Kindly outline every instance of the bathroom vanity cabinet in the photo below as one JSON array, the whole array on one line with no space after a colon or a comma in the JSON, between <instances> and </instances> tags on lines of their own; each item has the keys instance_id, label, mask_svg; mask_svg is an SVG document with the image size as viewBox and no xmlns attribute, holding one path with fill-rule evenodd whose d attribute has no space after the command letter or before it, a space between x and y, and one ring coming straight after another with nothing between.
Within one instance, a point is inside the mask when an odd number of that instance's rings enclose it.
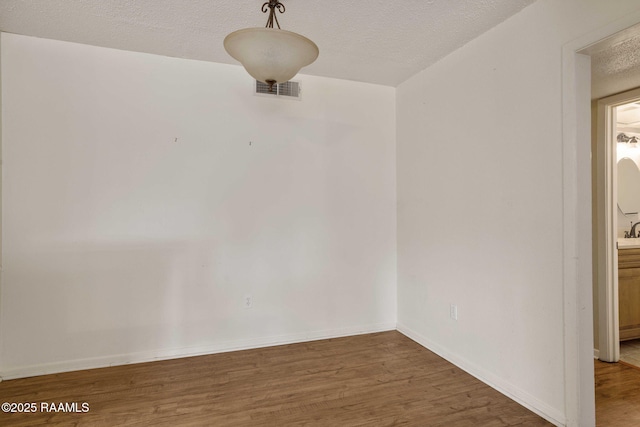
<instances>
[{"instance_id":1,"label":"bathroom vanity cabinet","mask_svg":"<svg viewBox=\"0 0 640 427\"><path fill-rule=\"evenodd\" d=\"M640 248L634 248L632 249L620 249L618 252L618 286L619 308L619 332L621 341L640 338Z\"/></svg>"}]
</instances>

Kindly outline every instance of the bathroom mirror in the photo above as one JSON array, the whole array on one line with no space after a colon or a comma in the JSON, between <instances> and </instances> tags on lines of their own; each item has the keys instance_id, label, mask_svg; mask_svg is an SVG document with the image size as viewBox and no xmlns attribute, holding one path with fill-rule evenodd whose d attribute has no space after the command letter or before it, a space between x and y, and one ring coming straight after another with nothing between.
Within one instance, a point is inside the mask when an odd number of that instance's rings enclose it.
<instances>
[{"instance_id":1,"label":"bathroom mirror","mask_svg":"<svg viewBox=\"0 0 640 427\"><path fill-rule=\"evenodd\" d=\"M626 157L621 159L620 159L617 165L618 175L618 206L624 214L636 214L640 212L640 171L637 165L632 159Z\"/></svg>"}]
</instances>

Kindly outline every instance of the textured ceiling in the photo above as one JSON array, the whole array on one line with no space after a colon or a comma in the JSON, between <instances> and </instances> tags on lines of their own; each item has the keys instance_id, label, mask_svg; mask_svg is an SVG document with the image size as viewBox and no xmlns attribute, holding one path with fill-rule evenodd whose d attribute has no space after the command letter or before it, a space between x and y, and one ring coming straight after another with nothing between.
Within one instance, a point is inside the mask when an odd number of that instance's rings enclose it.
<instances>
[{"instance_id":1,"label":"textured ceiling","mask_svg":"<svg viewBox=\"0 0 640 427\"><path fill-rule=\"evenodd\" d=\"M592 99L597 99L640 86L640 25L636 25L586 48L581 52L591 56L592 88Z\"/></svg>"},{"instance_id":2,"label":"textured ceiling","mask_svg":"<svg viewBox=\"0 0 640 427\"><path fill-rule=\"evenodd\" d=\"M536 0L406 0L400 1L378 0L282 0L287 11L278 17L282 28L300 33L312 39L320 47L320 58L302 71L308 74L395 86L521 10ZM267 16L260 11L262 0L0 0L0 31L133 51L145 52L175 57L225 63L237 63L223 50L222 41L227 34L240 28L265 26Z\"/></svg>"}]
</instances>

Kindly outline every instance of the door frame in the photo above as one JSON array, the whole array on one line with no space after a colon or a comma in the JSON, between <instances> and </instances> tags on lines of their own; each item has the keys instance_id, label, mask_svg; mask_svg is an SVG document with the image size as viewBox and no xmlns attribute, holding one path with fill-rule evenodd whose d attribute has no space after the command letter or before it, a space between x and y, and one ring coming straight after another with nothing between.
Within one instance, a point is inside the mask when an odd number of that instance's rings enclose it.
<instances>
[{"instance_id":1,"label":"door frame","mask_svg":"<svg viewBox=\"0 0 640 427\"><path fill-rule=\"evenodd\" d=\"M562 45L562 154L563 176L563 253L564 369L566 425L573 427L595 425L595 397L593 351L593 317L592 236L591 143L591 77L589 47L621 31L640 23L640 12L635 12L586 33Z\"/></svg>"},{"instance_id":2,"label":"door frame","mask_svg":"<svg viewBox=\"0 0 640 427\"><path fill-rule=\"evenodd\" d=\"M597 209L599 220L597 226L598 232L597 261L599 266L597 279L598 301L598 313L599 359L608 362L618 362L620 357L619 331L618 276L618 261L617 240L618 236L617 179L617 141L615 137L616 107L632 102L640 100L640 88L638 88L598 100L597 105L597 156L598 160L596 176L598 187Z\"/></svg>"}]
</instances>

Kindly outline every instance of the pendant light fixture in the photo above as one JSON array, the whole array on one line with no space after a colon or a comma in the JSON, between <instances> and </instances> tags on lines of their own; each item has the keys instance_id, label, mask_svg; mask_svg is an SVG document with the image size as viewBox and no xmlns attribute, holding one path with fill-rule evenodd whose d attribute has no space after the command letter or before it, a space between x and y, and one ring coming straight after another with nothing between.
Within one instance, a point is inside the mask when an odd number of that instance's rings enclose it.
<instances>
[{"instance_id":1,"label":"pendant light fixture","mask_svg":"<svg viewBox=\"0 0 640 427\"><path fill-rule=\"evenodd\" d=\"M224 40L224 48L232 57L240 62L252 77L269 85L269 90L273 91L273 85L287 81L294 77L302 67L306 66L315 61L319 54L319 50L316 44L307 38L299 34L281 29L276 15L276 10L281 13L285 13L285 6L278 0L270 0L262 5L262 13L270 12L265 28L247 28L236 31L228 35ZM274 21L278 28L274 28Z\"/></svg>"}]
</instances>

